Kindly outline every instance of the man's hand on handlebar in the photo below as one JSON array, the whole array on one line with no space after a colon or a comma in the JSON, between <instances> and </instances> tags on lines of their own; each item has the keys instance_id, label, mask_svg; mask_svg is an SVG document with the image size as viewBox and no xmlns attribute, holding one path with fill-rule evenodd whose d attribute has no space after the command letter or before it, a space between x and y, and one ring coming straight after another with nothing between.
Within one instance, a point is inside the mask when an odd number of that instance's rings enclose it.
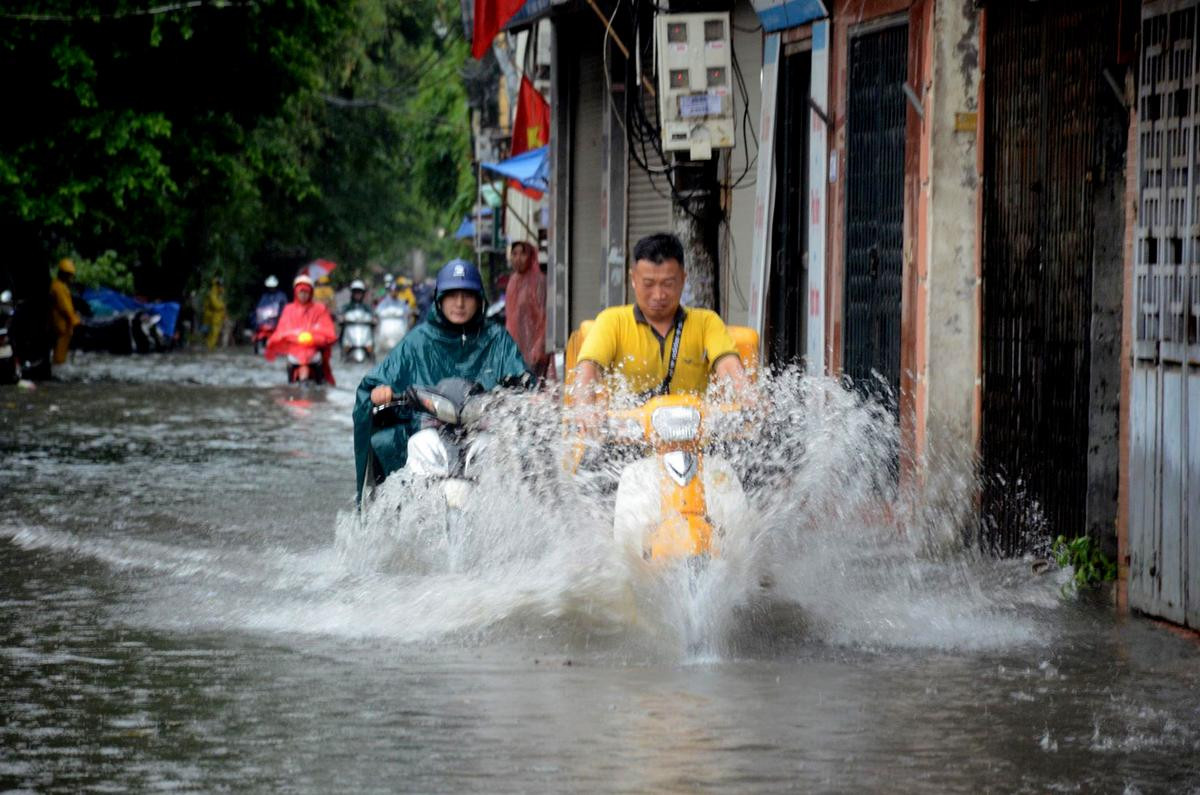
<instances>
[{"instance_id":1,"label":"man's hand on handlebar","mask_svg":"<svg viewBox=\"0 0 1200 795\"><path fill-rule=\"evenodd\" d=\"M392 388L387 385L381 385L376 387L371 391L370 396L371 402L375 405L381 405L389 402L393 400L394 394Z\"/></svg>"}]
</instances>

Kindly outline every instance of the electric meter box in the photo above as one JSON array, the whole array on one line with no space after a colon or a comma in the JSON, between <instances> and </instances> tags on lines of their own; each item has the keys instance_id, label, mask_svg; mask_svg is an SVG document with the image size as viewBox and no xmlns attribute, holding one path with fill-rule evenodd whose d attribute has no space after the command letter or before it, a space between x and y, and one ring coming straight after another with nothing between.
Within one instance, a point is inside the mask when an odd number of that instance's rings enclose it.
<instances>
[{"instance_id":1,"label":"electric meter box","mask_svg":"<svg viewBox=\"0 0 1200 795\"><path fill-rule=\"evenodd\" d=\"M730 18L728 13L689 13L685 14L660 14L656 21L658 84L663 151L688 150L693 159L710 159L712 148L729 148L734 146L733 77L730 34Z\"/></svg>"}]
</instances>

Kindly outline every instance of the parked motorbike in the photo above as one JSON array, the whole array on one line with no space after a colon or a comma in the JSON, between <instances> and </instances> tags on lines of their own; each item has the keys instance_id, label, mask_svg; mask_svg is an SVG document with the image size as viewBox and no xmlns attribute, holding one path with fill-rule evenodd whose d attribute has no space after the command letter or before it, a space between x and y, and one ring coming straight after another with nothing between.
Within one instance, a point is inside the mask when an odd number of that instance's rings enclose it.
<instances>
[{"instance_id":1,"label":"parked motorbike","mask_svg":"<svg viewBox=\"0 0 1200 795\"><path fill-rule=\"evenodd\" d=\"M255 354L260 355L265 351L267 342L277 326L281 310L280 305L274 302L260 303L255 310L255 331L252 342Z\"/></svg>"},{"instance_id":2,"label":"parked motorbike","mask_svg":"<svg viewBox=\"0 0 1200 795\"><path fill-rule=\"evenodd\" d=\"M343 361L361 362L375 359L374 334L375 319L372 313L364 307L356 306L344 313L342 320L341 345Z\"/></svg>"},{"instance_id":3,"label":"parked motorbike","mask_svg":"<svg viewBox=\"0 0 1200 795\"><path fill-rule=\"evenodd\" d=\"M21 374L20 366L13 347L9 331L14 312L11 291L5 290L0 295L0 384L15 384L20 380Z\"/></svg>"},{"instance_id":4,"label":"parked motorbike","mask_svg":"<svg viewBox=\"0 0 1200 795\"><path fill-rule=\"evenodd\" d=\"M375 331L376 339L375 348L381 355L385 355L398 345L409 329L411 324L411 308L407 303L398 301L385 301L376 307L376 315L378 319L378 324Z\"/></svg>"},{"instance_id":5,"label":"parked motorbike","mask_svg":"<svg viewBox=\"0 0 1200 795\"><path fill-rule=\"evenodd\" d=\"M117 354L147 353L165 351L171 346L160 327L161 315L143 310L121 312L103 317L91 317L84 320L75 330L72 340L72 347L79 350L92 351L102 351Z\"/></svg>"}]
</instances>

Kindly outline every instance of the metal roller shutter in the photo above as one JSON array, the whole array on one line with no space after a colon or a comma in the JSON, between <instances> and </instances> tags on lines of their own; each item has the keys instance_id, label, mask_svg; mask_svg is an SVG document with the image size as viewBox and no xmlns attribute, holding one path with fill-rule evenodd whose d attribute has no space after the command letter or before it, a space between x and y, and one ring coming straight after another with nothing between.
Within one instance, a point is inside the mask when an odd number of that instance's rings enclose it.
<instances>
[{"instance_id":1,"label":"metal roller shutter","mask_svg":"<svg viewBox=\"0 0 1200 795\"><path fill-rule=\"evenodd\" d=\"M642 238L653 233L673 231L672 203L669 197L669 187L665 175L655 174L653 178L630 157L628 164L626 257L631 260L634 246ZM648 118L656 118L655 99L647 95L644 105ZM649 151L649 164L651 168L659 168L663 165L654 152Z\"/></svg>"},{"instance_id":2,"label":"metal roller shutter","mask_svg":"<svg viewBox=\"0 0 1200 795\"><path fill-rule=\"evenodd\" d=\"M569 259L570 277L570 301L569 320L571 329L577 327L581 321L592 318L603 308L604 284L604 247L601 238L602 161L604 94L603 68L600 53L584 53L580 58L578 92L574 108L572 152L570 247Z\"/></svg>"}]
</instances>

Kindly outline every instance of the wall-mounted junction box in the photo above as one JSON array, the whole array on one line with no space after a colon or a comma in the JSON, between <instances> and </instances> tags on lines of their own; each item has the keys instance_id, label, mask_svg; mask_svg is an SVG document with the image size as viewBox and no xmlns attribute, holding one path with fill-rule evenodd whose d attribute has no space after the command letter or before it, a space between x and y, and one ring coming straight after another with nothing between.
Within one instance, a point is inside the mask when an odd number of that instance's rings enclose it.
<instances>
[{"instance_id":1,"label":"wall-mounted junction box","mask_svg":"<svg viewBox=\"0 0 1200 795\"><path fill-rule=\"evenodd\" d=\"M734 80L731 52L729 13L691 13L687 14L660 14L656 21L656 47L658 55L658 93L662 126L663 151L687 150L693 159L710 159L712 148L728 148L734 145L733 97Z\"/></svg>"}]
</instances>

